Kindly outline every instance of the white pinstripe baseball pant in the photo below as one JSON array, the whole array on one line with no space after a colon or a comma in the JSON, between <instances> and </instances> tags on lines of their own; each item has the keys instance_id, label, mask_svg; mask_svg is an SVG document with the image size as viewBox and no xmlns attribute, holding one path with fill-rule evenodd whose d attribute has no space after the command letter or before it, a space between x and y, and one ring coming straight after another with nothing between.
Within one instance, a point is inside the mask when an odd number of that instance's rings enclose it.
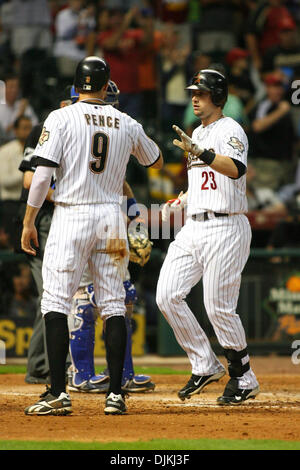
<instances>
[{"instance_id":1,"label":"white pinstripe baseball pant","mask_svg":"<svg viewBox=\"0 0 300 470\"><path fill-rule=\"evenodd\" d=\"M69 314L71 310L72 300L78 288L87 261L93 278L95 295L101 316L107 318L114 315L125 315L125 292L123 283L128 263L128 247L126 229L122 212L119 204L99 204L79 205L73 206L60 204L56 205L46 246L43 263L43 294L41 306L43 314L52 311ZM116 247L111 245L111 240L121 240L121 253L111 251Z\"/></svg>"},{"instance_id":2,"label":"white pinstripe baseball pant","mask_svg":"<svg viewBox=\"0 0 300 470\"><path fill-rule=\"evenodd\" d=\"M234 215L227 217L212 218L206 221L195 221L189 218L184 226L170 245L160 273L157 289L157 303L161 311L172 328L179 344L186 351L192 366L192 373L196 375L209 375L224 369L214 353L207 337L185 300L190 291L202 278L203 282L204 303L208 317L213 327L218 340L223 348L240 351L247 347L244 329L240 319L236 312L242 271L249 255L251 236L251 229L247 218L243 215ZM257 381L251 369L249 376L253 375L251 381Z\"/></svg>"}]
</instances>

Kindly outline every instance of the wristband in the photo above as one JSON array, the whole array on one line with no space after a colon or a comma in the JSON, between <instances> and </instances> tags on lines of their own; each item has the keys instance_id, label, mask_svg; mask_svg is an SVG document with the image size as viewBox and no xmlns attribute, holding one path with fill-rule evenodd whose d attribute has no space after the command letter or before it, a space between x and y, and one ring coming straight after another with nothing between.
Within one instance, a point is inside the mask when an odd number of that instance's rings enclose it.
<instances>
[{"instance_id":1,"label":"wristband","mask_svg":"<svg viewBox=\"0 0 300 470\"><path fill-rule=\"evenodd\" d=\"M127 215L130 220L133 220L140 215L140 213L137 202L135 199L136 198L128 198L127 201Z\"/></svg>"},{"instance_id":2,"label":"wristband","mask_svg":"<svg viewBox=\"0 0 300 470\"><path fill-rule=\"evenodd\" d=\"M201 155L199 157L202 161L208 165L210 165L214 160L216 156L215 152L210 150L206 150L206 148Z\"/></svg>"}]
</instances>

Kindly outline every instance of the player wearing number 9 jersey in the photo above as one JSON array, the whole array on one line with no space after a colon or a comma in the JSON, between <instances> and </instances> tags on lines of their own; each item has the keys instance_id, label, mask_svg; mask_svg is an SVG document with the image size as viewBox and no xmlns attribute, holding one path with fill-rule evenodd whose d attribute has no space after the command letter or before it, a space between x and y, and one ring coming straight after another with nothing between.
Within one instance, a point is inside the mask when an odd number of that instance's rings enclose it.
<instances>
[{"instance_id":1,"label":"player wearing number 9 jersey","mask_svg":"<svg viewBox=\"0 0 300 470\"><path fill-rule=\"evenodd\" d=\"M88 100L82 100L72 106L53 111L46 119L38 145L35 151L35 155L53 161L53 166L57 166L56 173L57 184L55 193L53 198L55 202L73 205L80 204L114 203L118 204L121 196L126 169L130 154L134 155L143 166L148 166L159 158L159 151L155 143L147 137L141 125L135 120L111 106L100 102Z\"/></svg>"},{"instance_id":2,"label":"player wearing number 9 jersey","mask_svg":"<svg viewBox=\"0 0 300 470\"><path fill-rule=\"evenodd\" d=\"M126 408L121 388L122 373L126 346L125 303L125 293L123 283L128 261L127 233L120 206L122 198L126 167L131 153L144 166L162 167L163 160L157 145L147 137L141 125L127 115L105 103L106 90L109 78L109 65L102 59L92 56L84 59L77 66L74 81L75 88L79 95L78 104L51 112L46 120L35 153L38 165L32 180L23 224L22 247L28 254L36 255L30 241L37 245L37 236L34 222L39 209L45 198L54 169L56 173L55 207L43 261L43 294L41 308L45 318L47 348L51 381L51 388L40 401L24 410L26 414L66 414L71 412L71 401L65 390L65 365L69 342L67 315L70 313L72 300L78 288L84 268L88 262L93 279L95 295L100 314L106 323L106 344L107 362L110 373L110 384L104 410L106 414L124 414Z\"/></svg>"},{"instance_id":3,"label":"player wearing number 9 jersey","mask_svg":"<svg viewBox=\"0 0 300 470\"><path fill-rule=\"evenodd\" d=\"M177 393L182 400L200 392L209 383L219 380L225 373L224 368L214 353L207 337L185 300L190 291L202 278L205 309L228 363L229 381L222 396L216 401L221 405L240 404L246 400L255 397L259 391L258 383L250 365L244 328L236 311L242 271L249 255L251 236L250 223L244 214L247 210L246 189L246 174L248 142L243 129L234 120L223 115L222 110L227 98L228 89L225 75L216 69L202 70L194 76L192 85L188 87L192 94L192 101L195 115L201 119L201 125L195 129L191 138L176 126L172 126L182 140L174 140L173 143L188 153L187 163L188 173L188 192L180 195L176 200L168 201L163 209L162 219L166 220L170 210L180 209L187 201L187 222L170 245L160 273L157 289L157 302L161 311L173 329L178 342L188 355L192 368L192 375L189 382Z\"/></svg>"}]
</instances>

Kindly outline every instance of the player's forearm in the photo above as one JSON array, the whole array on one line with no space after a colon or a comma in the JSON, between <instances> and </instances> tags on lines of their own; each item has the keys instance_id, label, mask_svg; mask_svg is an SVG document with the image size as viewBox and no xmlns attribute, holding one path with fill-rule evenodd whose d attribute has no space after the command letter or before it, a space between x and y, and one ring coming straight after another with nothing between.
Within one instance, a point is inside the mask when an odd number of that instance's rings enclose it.
<instances>
[{"instance_id":1,"label":"player's forearm","mask_svg":"<svg viewBox=\"0 0 300 470\"><path fill-rule=\"evenodd\" d=\"M213 161L210 165L211 168L220 173L226 176L233 178L238 178L239 175L237 166L236 165L230 157L217 154L216 155Z\"/></svg>"},{"instance_id":2,"label":"player's forearm","mask_svg":"<svg viewBox=\"0 0 300 470\"><path fill-rule=\"evenodd\" d=\"M161 152L160 150L160 155L158 159L151 167L152 168L157 169L161 169L163 166L164 162L163 157Z\"/></svg>"},{"instance_id":3,"label":"player's forearm","mask_svg":"<svg viewBox=\"0 0 300 470\"><path fill-rule=\"evenodd\" d=\"M35 220L37 215L39 211L39 208L33 207L27 204L25 215L23 221L23 226L29 228L34 226Z\"/></svg>"},{"instance_id":4,"label":"player's forearm","mask_svg":"<svg viewBox=\"0 0 300 470\"><path fill-rule=\"evenodd\" d=\"M130 186L127 182L126 179L123 184L123 195L127 197L128 198L134 198L134 194Z\"/></svg>"}]
</instances>

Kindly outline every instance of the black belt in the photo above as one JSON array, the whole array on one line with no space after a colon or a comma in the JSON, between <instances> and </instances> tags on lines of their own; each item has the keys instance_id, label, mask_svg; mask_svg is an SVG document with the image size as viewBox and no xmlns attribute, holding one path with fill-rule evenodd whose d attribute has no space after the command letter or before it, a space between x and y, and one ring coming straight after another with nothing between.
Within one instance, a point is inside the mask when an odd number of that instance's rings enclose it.
<instances>
[{"instance_id":1,"label":"black belt","mask_svg":"<svg viewBox=\"0 0 300 470\"><path fill-rule=\"evenodd\" d=\"M209 212L205 212L201 214L195 214L191 216L194 221L198 221L196 220L203 221L203 220L205 221L209 220L208 213L209 215ZM227 217L230 215L227 213L223 213L211 212L213 213L215 217Z\"/></svg>"}]
</instances>

